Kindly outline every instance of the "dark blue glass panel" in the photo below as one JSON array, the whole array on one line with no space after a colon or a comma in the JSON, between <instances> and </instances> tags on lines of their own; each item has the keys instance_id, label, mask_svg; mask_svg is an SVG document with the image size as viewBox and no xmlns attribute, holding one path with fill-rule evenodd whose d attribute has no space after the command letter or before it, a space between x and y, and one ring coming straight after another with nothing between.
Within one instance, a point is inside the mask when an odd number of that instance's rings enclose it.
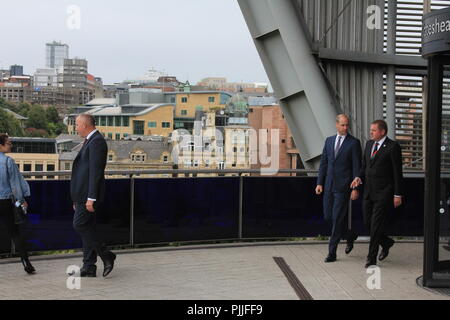
<instances>
[{"instance_id":1,"label":"dark blue glass panel","mask_svg":"<svg viewBox=\"0 0 450 320\"><path fill-rule=\"evenodd\" d=\"M423 236L424 216L424 178L404 178L404 189L405 189L402 206L396 209L392 206L388 214L388 218L386 222L386 231L387 235L398 236L419 237ZM355 215L356 219L353 220L355 228L359 235L369 236L368 230L364 227L362 203L363 205L362 196L357 201L353 202L352 210Z\"/></svg>"},{"instance_id":2,"label":"dark blue glass panel","mask_svg":"<svg viewBox=\"0 0 450 320\"><path fill-rule=\"evenodd\" d=\"M322 210L322 197L316 196L314 192L316 184L316 178L284 177L269 178L265 177L253 177L244 179L244 191L243 236L248 238L259 237L315 237L319 235L330 235L331 229L324 220ZM404 205L397 209L389 211L389 219L386 230L388 234L398 236L423 236L423 196L424 192L423 179L417 178L405 178L405 186ZM361 235L368 235L368 231L364 227L362 211L362 196L360 199L354 202L352 208L352 218L353 228Z\"/></svg>"},{"instance_id":3,"label":"dark blue glass panel","mask_svg":"<svg viewBox=\"0 0 450 320\"><path fill-rule=\"evenodd\" d=\"M185 178L163 179L135 179L135 244L180 241L221 239L234 238L238 236L238 230L239 178Z\"/></svg>"},{"instance_id":4,"label":"dark blue glass panel","mask_svg":"<svg viewBox=\"0 0 450 320\"><path fill-rule=\"evenodd\" d=\"M327 235L329 232L327 225L323 219L322 208L322 198L315 195L314 191L317 178L291 177L250 177L244 179L243 231L243 237L248 238L271 237L309 237L321 235Z\"/></svg>"},{"instance_id":5,"label":"dark blue glass panel","mask_svg":"<svg viewBox=\"0 0 450 320\"><path fill-rule=\"evenodd\" d=\"M29 200L29 220L25 230L26 237L31 251L81 248L81 240L78 234L74 230L72 224L73 214L72 203L70 197L70 181L44 181L30 181L31 192L32 196ZM97 229L100 239L103 239L107 245L128 244L130 235L129 218L130 196L130 181L125 179L123 180L107 180L105 201L97 215Z\"/></svg>"}]
</instances>

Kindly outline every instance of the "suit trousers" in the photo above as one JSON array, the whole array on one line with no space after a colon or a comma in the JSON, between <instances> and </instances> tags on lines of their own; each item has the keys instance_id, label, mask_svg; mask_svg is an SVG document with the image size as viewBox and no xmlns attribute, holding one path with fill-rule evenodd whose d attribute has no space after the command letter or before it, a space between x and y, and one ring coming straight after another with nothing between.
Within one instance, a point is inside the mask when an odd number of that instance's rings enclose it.
<instances>
[{"instance_id":1,"label":"suit trousers","mask_svg":"<svg viewBox=\"0 0 450 320\"><path fill-rule=\"evenodd\" d=\"M83 267L88 268L95 266L97 259L97 254L103 261L107 253L109 252L106 247L99 239L96 230L96 212L89 212L86 208L86 203L75 203L75 212L73 222L73 227L82 238L83 250ZM94 207L97 208L97 202Z\"/></svg>"},{"instance_id":2,"label":"suit trousers","mask_svg":"<svg viewBox=\"0 0 450 320\"><path fill-rule=\"evenodd\" d=\"M356 239L355 233L348 228L348 206L350 198L350 193L348 192L342 193L330 192L325 195L324 204L325 220L332 225L332 229L331 236L329 242L329 254L336 255L337 248L339 243L341 239L347 239L347 241L352 241Z\"/></svg>"},{"instance_id":3,"label":"suit trousers","mask_svg":"<svg viewBox=\"0 0 450 320\"><path fill-rule=\"evenodd\" d=\"M377 254L378 256L379 246L385 247L389 245L393 240L388 237L385 233L385 229L388 216L389 209L393 206L393 201L392 203L393 196L388 198L384 197L380 199L374 200L370 197L364 199L363 209L364 213L364 222L366 227L370 233L370 238L369 251L367 259L372 261L376 260Z\"/></svg>"},{"instance_id":4,"label":"suit trousers","mask_svg":"<svg viewBox=\"0 0 450 320\"><path fill-rule=\"evenodd\" d=\"M5 200L0 200L0 218L4 224L5 224L8 236L12 239L15 245L16 249L19 253L21 257L25 258L28 257L26 240L25 242L22 225L16 225L14 221L13 204L9 198Z\"/></svg>"}]
</instances>

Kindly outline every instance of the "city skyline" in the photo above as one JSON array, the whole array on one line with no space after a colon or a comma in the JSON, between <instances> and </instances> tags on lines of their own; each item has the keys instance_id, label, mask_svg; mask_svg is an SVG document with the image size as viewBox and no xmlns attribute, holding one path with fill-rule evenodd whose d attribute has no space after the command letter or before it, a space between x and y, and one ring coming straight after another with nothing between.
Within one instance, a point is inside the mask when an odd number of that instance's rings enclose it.
<instances>
[{"instance_id":1,"label":"city skyline","mask_svg":"<svg viewBox=\"0 0 450 320\"><path fill-rule=\"evenodd\" d=\"M109 84L141 78L149 69L153 68L194 84L206 77L224 77L231 82L264 82L270 84L239 8L237 1L224 0L220 1L196 0L187 2L178 0L160 1L135 0L126 7L117 0L89 2L85 0L59 1L44 0L39 2L27 1L27 9L23 10L23 3L4 3L5 11L10 13L2 21L9 25L14 25L19 16L22 24L15 27L15 32L7 35L4 40L9 48L0 54L0 68L7 68L11 65L18 64L24 66L24 72L31 75L39 68L45 67L45 44L55 41L60 41L70 46L70 58L80 57L88 60L89 73L102 78L105 84ZM52 19L42 19L48 16Z\"/></svg>"}]
</instances>

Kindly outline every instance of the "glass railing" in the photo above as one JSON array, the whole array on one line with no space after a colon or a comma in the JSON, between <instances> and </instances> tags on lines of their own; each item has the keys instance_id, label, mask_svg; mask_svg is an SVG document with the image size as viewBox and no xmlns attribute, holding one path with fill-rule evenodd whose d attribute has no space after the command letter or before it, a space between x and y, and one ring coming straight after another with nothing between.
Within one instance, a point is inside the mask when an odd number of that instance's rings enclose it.
<instances>
[{"instance_id":1,"label":"glass railing","mask_svg":"<svg viewBox=\"0 0 450 320\"><path fill-rule=\"evenodd\" d=\"M280 172L299 176L247 176L260 172L256 170L147 170L143 171L108 171L105 175L124 176L120 179L107 179L105 200L97 215L97 231L109 246L134 246L175 242L270 238L281 238L329 236L330 228L324 220L322 212L322 198L314 194L317 172L302 170L284 170ZM29 180L32 195L29 200L29 221L25 228L25 233L32 251L43 251L81 248L81 240L72 227L73 210L70 195L70 180L58 179L54 180ZM387 231L391 236L419 237L423 235L423 210L424 178L422 173L406 173L405 178L405 201L403 206L391 213ZM360 236L368 236L363 224L361 196L351 207L353 226ZM0 253L8 253L12 249L4 227L0 223ZM177 178L136 178L136 174L169 175ZM200 173L234 175L236 176L184 177ZM62 178L71 174L67 172L53 172L52 175ZM27 176L37 176L47 174L32 172Z\"/></svg>"}]
</instances>

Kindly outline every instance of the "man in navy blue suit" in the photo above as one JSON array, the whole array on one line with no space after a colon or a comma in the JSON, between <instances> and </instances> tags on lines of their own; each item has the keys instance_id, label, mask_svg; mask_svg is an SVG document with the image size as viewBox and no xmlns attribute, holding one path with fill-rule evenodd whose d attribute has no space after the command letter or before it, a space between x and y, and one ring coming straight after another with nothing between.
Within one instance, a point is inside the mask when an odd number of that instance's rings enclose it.
<instances>
[{"instance_id":1,"label":"man in navy blue suit","mask_svg":"<svg viewBox=\"0 0 450 320\"><path fill-rule=\"evenodd\" d=\"M105 181L104 174L107 158L107 145L102 135L95 127L95 120L93 116L89 114L81 114L76 119L76 129L78 133L84 140L82 147L74 161L72 170L71 183L71 196L75 213L73 221L73 225L76 231L81 235L83 246L83 266L81 270L81 277L96 277L96 267L97 255L103 260L104 266L103 276L106 277L113 269L116 255L107 249L97 236L96 227L96 213L101 204L104 199L105 191Z\"/></svg>"},{"instance_id":2,"label":"man in navy blue suit","mask_svg":"<svg viewBox=\"0 0 450 320\"><path fill-rule=\"evenodd\" d=\"M333 225L329 245L329 252L324 262L332 262L336 261L336 251L341 238L347 238L347 246L344 253L349 254L353 248L353 244L358 235L353 231L349 230L347 220L349 199L356 200L359 196L358 190L350 188L352 181L360 175L361 163L361 146L360 141L348 133L349 129L349 117L343 114L336 116L336 122L337 134L326 139L321 158L319 173L316 189L316 195L324 194L323 200L324 218Z\"/></svg>"}]
</instances>

